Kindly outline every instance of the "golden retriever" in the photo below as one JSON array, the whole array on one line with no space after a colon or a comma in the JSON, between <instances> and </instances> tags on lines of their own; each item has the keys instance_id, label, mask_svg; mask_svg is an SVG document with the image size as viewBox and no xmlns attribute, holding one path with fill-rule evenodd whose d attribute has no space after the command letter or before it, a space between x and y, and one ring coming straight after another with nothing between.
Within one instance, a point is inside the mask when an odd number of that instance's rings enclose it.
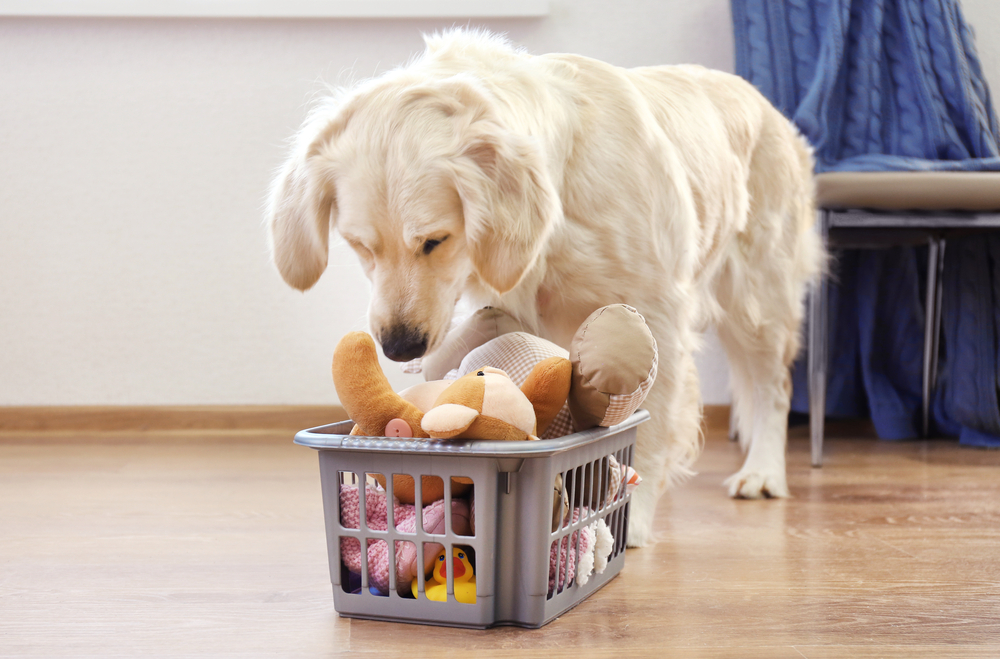
<instances>
[{"instance_id":1,"label":"golden retriever","mask_svg":"<svg viewBox=\"0 0 1000 659\"><path fill-rule=\"evenodd\" d=\"M475 307L493 305L508 311L540 335L566 347L578 326L596 307L626 302L644 315L659 345L660 374L646 401L653 420L640 427L634 466L646 482L634 494L628 538L633 547L651 542L654 506L669 484L688 474L700 448L700 392L693 356L701 329L714 322L730 361L737 428L747 453L743 467L727 481L732 497L786 497L785 452L790 386L789 365L797 353L806 285L823 268L823 247L814 226L811 152L792 125L748 83L734 76L692 65L624 69L581 56L562 54L533 56L486 32L456 30L426 38L427 51L408 65L344 90L319 104L298 135L291 156L275 180L268 214L274 261L288 285L305 290L314 284L327 266L329 233L334 227L357 254L373 286L369 314L370 330L391 360L406 361L433 351L445 343L457 300L464 296Z\"/></svg>"}]
</instances>

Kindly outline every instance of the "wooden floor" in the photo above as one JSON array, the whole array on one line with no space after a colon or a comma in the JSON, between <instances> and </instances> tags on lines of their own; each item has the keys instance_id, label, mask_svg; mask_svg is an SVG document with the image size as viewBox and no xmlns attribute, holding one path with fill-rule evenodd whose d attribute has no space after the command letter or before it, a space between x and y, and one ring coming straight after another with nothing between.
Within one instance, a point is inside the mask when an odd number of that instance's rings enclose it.
<instances>
[{"instance_id":1,"label":"wooden floor","mask_svg":"<svg viewBox=\"0 0 1000 659\"><path fill-rule=\"evenodd\" d=\"M550 656L837 657L1000 657L1000 452L964 449L949 441L890 443L867 439L864 427L830 425L825 468L810 470L804 429L792 430L789 471L793 500L759 502L728 500L720 483L740 462L739 449L717 432L710 433L697 477L664 499L657 518L662 540L654 547L628 551L625 571L605 589L541 630L500 629L472 631L339 619L333 608L325 548L317 459L312 450L293 446L287 433L264 432L59 434L0 433L0 657L332 656L347 652L384 656Z\"/></svg>"}]
</instances>

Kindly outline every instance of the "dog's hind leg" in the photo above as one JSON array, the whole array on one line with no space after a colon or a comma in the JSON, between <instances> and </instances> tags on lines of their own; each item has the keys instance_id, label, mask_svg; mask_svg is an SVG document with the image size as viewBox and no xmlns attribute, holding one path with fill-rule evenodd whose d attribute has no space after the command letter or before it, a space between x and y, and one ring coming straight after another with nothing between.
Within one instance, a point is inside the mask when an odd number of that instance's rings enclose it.
<instances>
[{"instance_id":1,"label":"dog's hind leg","mask_svg":"<svg viewBox=\"0 0 1000 659\"><path fill-rule=\"evenodd\" d=\"M731 496L748 498L789 496L785 470L785 453L791 389L790 366L799 350L806 284L824 268L824 250L815 226L812 183L812 158L807 144L777 112L771 112L763 127L751 159L748 184L749 204L747 221L727 247L724 263L716 281L716 299L724 312L717 324L718 333L729 357L739 438L747 456L741 469L726 481Z\"/></svg>"},{"instance_id":2,"label":"dog's hind leg","mask_svg":"<svg viewBox=\"0 0 1000 659\"><path fill-rule=\"evenodd\" d=\"M786 497L789 493L786 482L785 456L790 390L790 377L788 367L783 358L788 342L780 337L763 338L767 332L745 333L730 325L720 324L719 335L729 355L733 400L736 410L739 440L746 453L744 466L726 481L730 496L743 498Z\"/></svg>"},{"instance_id":3,"label":"dog's hind leg","mask_svg":"<svg viewBox=\"0 0 1000 659\"><path fill-rule=\"evenodd\" d=\"M717 324L718 335L729 357L732 387L740 443L746 452L745 462L741 470L726 481L731 496L745 498L784 497L789 495L785 471L785 453L791 390L790 367L799 350L806 284L822 264L822 247L809 227L802 231L786 228L778 232L763 232L757 239L743 242L736 248L741 252L726 264L719 280L718 300L725 312ZM780 247L783 238L786 249Z\"/></svg>"}]
</instances>

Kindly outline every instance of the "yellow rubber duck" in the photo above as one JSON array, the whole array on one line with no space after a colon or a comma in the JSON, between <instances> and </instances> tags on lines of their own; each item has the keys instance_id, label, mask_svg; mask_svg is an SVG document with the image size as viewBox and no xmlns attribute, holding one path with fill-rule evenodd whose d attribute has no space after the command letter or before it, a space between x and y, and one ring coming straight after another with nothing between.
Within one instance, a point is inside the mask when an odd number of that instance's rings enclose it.
<instances>
[{"instance_id":1,"label":"yellow rubber duck","mask_svg":"<svg viewBox=\"0 0 1000 659\"><path fill-rule=\"evenodd\" d=\"M459 603L476 604L476 582L472 566L465 551L456 547L453 550L452 566L455 598ZM445 559L445 550L441 549L435 560L435 565L431 578L425 581L425 594L428 599L434 601L447 601L447 563ZM412 592L414 597L418 597L418 580L414 579L412 583Z\"/></svg>"}]
</instances>

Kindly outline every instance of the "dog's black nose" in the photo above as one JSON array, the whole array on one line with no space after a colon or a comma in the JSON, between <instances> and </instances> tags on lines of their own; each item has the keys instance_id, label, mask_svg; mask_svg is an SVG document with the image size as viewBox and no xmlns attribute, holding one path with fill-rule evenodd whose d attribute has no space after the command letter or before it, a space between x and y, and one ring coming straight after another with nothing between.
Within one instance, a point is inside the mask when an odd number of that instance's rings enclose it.
<instances>
[{"instance_id":1,"label":"dog's black nose","mask_svg":"<svg viewBox=\"0 0 1000 659\"><path fill-rule=\"evenodd\" d=\"M407 361L423 356L427 348L427 336L414 328L404 325L395 325L387 332L382 333L381 342L384 353L389 359L400 362Z\"/></svg>"}]
</instances>

